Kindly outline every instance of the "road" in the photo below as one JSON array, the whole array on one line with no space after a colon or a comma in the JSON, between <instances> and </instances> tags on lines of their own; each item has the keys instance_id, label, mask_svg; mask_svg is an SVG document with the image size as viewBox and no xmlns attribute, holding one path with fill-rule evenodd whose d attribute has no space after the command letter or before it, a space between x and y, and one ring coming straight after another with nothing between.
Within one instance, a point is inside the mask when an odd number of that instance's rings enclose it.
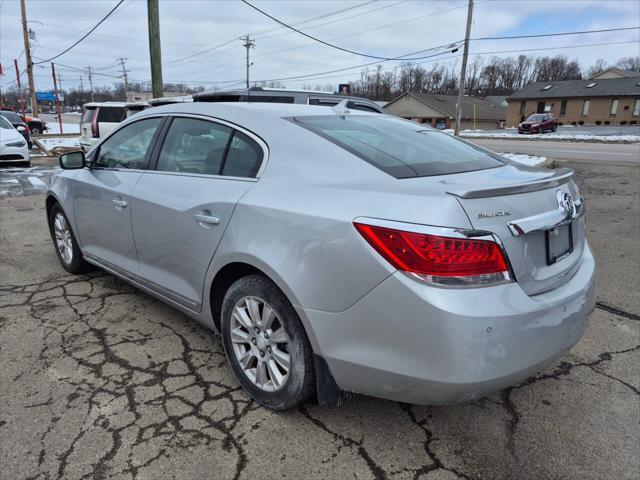
<instances>
[{"instance_id":1,"label":"road","mask_svg":"<svg viewBox=\"0 0 640 480\"><path fill-rule=\"evenodd\" d=\"M584 163L591 163L623 166L628 165L640 165L640 143L623 144L619 143L594 143L527 140L491 139L466 138L467 140L497 152L508 152L544 156L562 160L569 160Z\"/></svg>"},{"instance_id":2,"label":"road","mask_svg":"<svg viewBox=\"0 0 640 480\"><path fill-rule=\"evenodd\" d=\"M588 235L598 263L598 303L584 338L551 367L524 382L473 403L442 407L413 406L356 395L336 409L322 409L312 402L287 412L272 413L247 400L232 375L217 337L173 309L100 270L84 275L69 275L59 266L44 218L44 195L25 192L0 198L0 436L1 479L209 479L324 479L347 478L380 480L533 479L593 480L639 478L640 365L640 232L639 171L636 167L567 162L575 170L588 206Z\"/></svg>"}]
</instances>

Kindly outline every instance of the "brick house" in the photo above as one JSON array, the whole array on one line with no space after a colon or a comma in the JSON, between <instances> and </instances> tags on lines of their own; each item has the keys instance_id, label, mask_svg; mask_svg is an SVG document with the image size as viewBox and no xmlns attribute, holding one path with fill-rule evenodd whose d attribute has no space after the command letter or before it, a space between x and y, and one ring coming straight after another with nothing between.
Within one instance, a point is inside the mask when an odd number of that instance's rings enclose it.
<instances>
[{"instance_id":1,"label":"brick house","mask_svg":"<svg viewBox=\"0 0 640 480\"><path fill-rule=\"evenodd\" d=\"M507 127L515 127L528 116L535 113L551 113L557 117L559 125L606 124L619 125L640 123L640 72L627 72L612 68L598 74L587 80L579 80L538 82L530 84L508 97Z\"/></svg>"},{"instance_id":2,"label":"brick house","mask_svg":"<svg viewBox=\"0 0 640 480\"><path fill-rule=\"evenodd\" d=\"M445 95L408 92L401 95L385 105L384 110L390 114L439 128L453 128L456 114L457 95ZM476 129L497 129L505 124L507 110L505 97L477 97L465 96L463 102L461 125L461 129L474 129L474 116Z\"/></svg>"}]
</instances>

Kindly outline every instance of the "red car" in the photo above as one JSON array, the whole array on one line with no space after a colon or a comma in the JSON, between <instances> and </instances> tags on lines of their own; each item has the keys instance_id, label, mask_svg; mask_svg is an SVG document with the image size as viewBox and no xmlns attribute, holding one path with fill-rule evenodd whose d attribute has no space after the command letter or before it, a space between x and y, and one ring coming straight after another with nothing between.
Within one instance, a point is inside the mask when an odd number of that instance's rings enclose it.
<instances>
[{"instance_id":1,"label":"red car","mask_svg":"<svg viewBox=\"0 0 640 480\"><path fill-rule=\"evenodd\" d=\"M543 133L547 131L555 132L557 128L557 120L555 116L551 114L534 114L530 116L523 122L518 125L518 134L530 133L534 134Z\"/></svg>"}]
</instances>

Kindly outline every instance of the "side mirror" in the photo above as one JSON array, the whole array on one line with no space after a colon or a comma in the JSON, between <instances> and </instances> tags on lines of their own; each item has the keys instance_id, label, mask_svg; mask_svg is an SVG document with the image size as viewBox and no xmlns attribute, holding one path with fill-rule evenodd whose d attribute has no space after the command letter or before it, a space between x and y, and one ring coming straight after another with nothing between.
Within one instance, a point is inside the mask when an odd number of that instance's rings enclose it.
<instances>
[{"instance_id":1,"label":"side mirror","mask_svg":"<svg viewBox=\"0 0 640 480\"><path fill-rule=\"evenodd\" d=\"M26 131L26 128L25 127L20 125L16 128L18 132L22 132L21 133Z\"/></svg>"},{"instance_id":2,"label":"side mirror","mask_svg":"<svg viewBox=\"0 0 640 480\"><path fill-rule=\"evenodd\" d=\"M84 152L80 151L74 151L72 152L64 153L59 156L59 162L62 169L80 169L85 167L86 163Z\"/></svg>"}]
</instances>

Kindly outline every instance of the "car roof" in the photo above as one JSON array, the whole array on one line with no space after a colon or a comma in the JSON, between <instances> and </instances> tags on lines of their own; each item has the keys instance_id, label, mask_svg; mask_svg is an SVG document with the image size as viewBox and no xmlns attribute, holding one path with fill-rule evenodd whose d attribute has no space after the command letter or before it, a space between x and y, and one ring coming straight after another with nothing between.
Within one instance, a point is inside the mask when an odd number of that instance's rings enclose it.
<instances>
[{"instance_id":1,"label":"car roof","mask_svg":"<svg viewBox=\"0 0 640 480\"><path fill-rule=\"evenodd\" d=\"M291 117L344 115L345 112L332 107L299 104L279 103L225 102L194 102L192 103L176 103L150 108L138 113L132 118L139 119L157 114L190 114L207 116L234 123L259 135L264 134L271 136L278 133L282 127L282 123ZM381 117L380 113L352 110L348 110L348 115Z\"/></svg>"},{"instance_id":2,"label":"car roof","mask_svg":"<svg viewBox=\"0 0 640 480\"><path fill-rule=\"evenodd\" d=\"M346 99L356 101L360 101L370 104L376 103L366 98L350 95L344 95L332 92L312 90L306 90L302 89L298 90L281 89L257 87L248 89L224 90L208 91L192 94L194 102L206 102L212 99L228 96L249 96L287 97L298 96L306 96L312 98L322 98L333 99L339 101Z\"/></svg>"},{"instance_id":3,"label":"car roof","mask_svg":"<svg viewBox=\"0 0 640 480\"><path fill-rule=\"evenodd\" d=\"M91 102L83 104L84 109L85 108L107 107L124 107L128 105L126 102L114 102L110 101L108 102Z\"/></svg>"}]
</instances>

